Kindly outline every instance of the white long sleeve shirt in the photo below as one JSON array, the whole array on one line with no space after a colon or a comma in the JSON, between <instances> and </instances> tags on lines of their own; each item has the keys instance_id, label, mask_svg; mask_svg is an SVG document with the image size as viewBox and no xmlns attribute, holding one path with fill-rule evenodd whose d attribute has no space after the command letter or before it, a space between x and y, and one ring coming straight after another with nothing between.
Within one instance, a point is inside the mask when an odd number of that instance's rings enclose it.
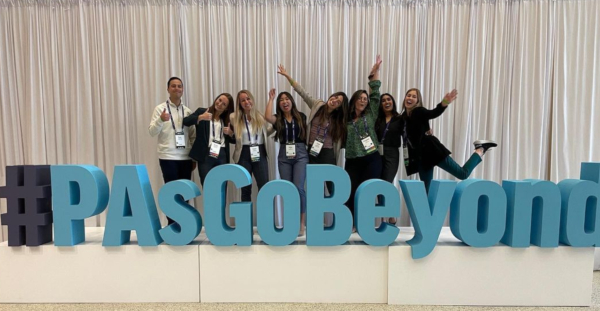
<instances>
[{"instance_id":1,"label":"white long sleeve shirt","mask_svg":"<svg viewBox=\"0 0 600 311\"><path fill-rule=\"evenodd\" d=\"M183 118L190 115L192 112L188 107L181 104L178 107L172 103L169 103L171 112L171 117L175 125L176 130L174 129L171 120L166 121L162 121L161 116L163 110L167 108L167 101L156 106L149 127L149 134L153 137L158 136L158 145L157 149L159 159L168 160L190 160L189 154L196 135L194 126L190 127L183 126ZM183 130L186 140L186 148L176 148L175 141L175 132Z\"/></svg>"}]
</instances>

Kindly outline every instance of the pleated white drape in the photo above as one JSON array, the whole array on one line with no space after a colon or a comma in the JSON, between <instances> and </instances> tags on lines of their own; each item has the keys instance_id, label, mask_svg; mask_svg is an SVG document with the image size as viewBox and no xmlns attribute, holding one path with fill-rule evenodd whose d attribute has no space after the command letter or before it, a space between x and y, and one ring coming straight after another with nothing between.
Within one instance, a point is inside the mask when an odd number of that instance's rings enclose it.
<instances>
[{"instance_id":1,"label":"pleated white drape","mask_svg":"<svg viewBox=\"0 0 600 311\"><path fill-rule=\"evenodd\" d=\"M193 109L210 105L218 93L247 89L254 93L259 110L264 111L268 88L290 91L289 83L275 72L279 62L313 95L323 98L342 89L350 96L356 89L367 88L367 74L378 52L384 59L381 72L382 91L392 93L400 104L408 87L421 88L427 107L433 107L452 87L459 90L458 100L432 124L435 134L451 150L458 163L464 162L472 152L472 141L481 138L496 139L501 146L489 153L471 177L493 180L535 178L557 181L578 176L581 161L600 161L596 141L600 116L595 107L600 98L600 3L594 0L471 0L418 0L324 1L314 0L276 1L108 0L18 1L0 0L0 168L0 185L5 185L5 166L25 164L94 164L105 171L110 181L115 164L146 164L155 193L163 184L156 153L156 139L149 136L147 129L153 108L167 98L166 83L170 76L180 76L185 84L184 103ZM276 178L276 144L270 140L270 176ZM104 215L87 221L87 225L104 226ZM296 96L299 108L307 114L308 107ZM230 191L229 200L238 200L240 191ZM438 168L435 178L452 178ZM403 207L402 226L410 223ZM6 211L6 200L0 200L2 213ZM202 210L201 198L194 202ZM406 179L403 169L397 177ZM0 238L6 239L5 227Z\"/></svg>"}]
</instances>

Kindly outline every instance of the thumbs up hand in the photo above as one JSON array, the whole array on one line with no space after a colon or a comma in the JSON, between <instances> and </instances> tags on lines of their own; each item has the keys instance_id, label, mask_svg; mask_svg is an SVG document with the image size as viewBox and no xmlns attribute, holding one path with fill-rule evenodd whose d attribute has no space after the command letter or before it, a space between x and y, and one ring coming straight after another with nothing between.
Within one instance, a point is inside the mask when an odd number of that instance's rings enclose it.
<instances>
[{"instance_id":1,"label":"thumbs up hand","mask_svg":"<svg viewBox=\"0 0 600 311\"><path fill-rule=\"evenodd\" d=\"M162 121L169 121L170 119L170 115L166 110L166 108L164 108L163 111L160 116Z\"/></svg>"},{"instance_id":2,"label":"thumbs up hand","mask_svg":"<svg viewBox=\"0 0 600 311\"><path fill-rule=\"evenodd\" d=\"M231 129L229 123L227 126L223 128L223 133L229 136L232 136L233 135L233 131Z\"/></svg>"},{"instance_id":3,"label":"thumbs up hand","mask_svg":"<svg viewBox=\"0 0 600 311\"><path fill-rule=\"evenodd\" d=\"M212 118L212 114L208 111L210 110L206 110L204 113L198 116L198 122L201 121L210 121Z\"/></svg>"}]
</instances>

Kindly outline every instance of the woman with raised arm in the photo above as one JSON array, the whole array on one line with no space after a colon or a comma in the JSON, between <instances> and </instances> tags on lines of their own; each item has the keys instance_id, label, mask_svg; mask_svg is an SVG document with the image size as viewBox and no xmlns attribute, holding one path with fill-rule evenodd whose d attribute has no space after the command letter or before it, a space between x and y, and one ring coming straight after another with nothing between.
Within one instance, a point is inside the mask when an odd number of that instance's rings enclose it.
<instances>
[{"instance_id":1,"label":"woman with raised arm","mask_svg":"<svg viewBox=\"0 0 600 311\"><path fill-rule=\"evenodd\" d=\"M349 176L351 181L351 193L347 205L354 216L354 197L357 189L362 182L371 179L380 178L382 169L382 162L381 155L377 152L379 145L375 129L375 125L378 114L380 102L380 94L379 90L381 83L379 79L379 69L382 61L378 54L369 76L370 95L366 90L359 90L354 93L349 103L347 129L346 152L346 162L345 169Z\"/></svg>"},{"instance_id":2,"label":"woman with raised arm","mask_svg":"<svg viewBox=\"0 0 600 311\"><path fill-rule=\"evenodd\" d=\"M474 142L475 150L466 163L462 167L455 162L450 155L451 153L434 135L425 135L429 128L429 120L439 117L445 110L457 97L457 91L453 90L445 96L441 102L434 109L430 110L423 107L421 93L419 89L413 88L406 92L401 115L405 122L405 128L403 136L404 146L404 162L407 174L408 176L418 172L420 179L424 182L427 192L433 177L433 169L436 165L457 178L462 180L468 178L473 170L483 160L481 159L488 149L498 146L495 142L490 140L478 140Z\"/></svg>"},{"instance_id":3,"label":"woman with raised arm","mask_svg":"<svg viewBox=\"0 0 600 311\"><path fill-rule=\"evenodd\" d=\"M255 108L253 95L247 90L243 90L237 93L237 110L229 117L232 123L235 136L235 148L233 154L233 158L234 162L244 167L255 179L259 190L269 181L267 154L265 146L266 139L274 132L272 125L266 121L259 111ZM252 189L252 184L242 188L241 199L245 202L251 201Z\"/></svg>"},{"instance_id":4,"label":"woman with raised arm","mask_svg":"<svg viewBox=\"0 0 600 311\"><path fill-rule=\"evenodd\" d=\"M404 125L404 121L398 112L395 100L391 94L386 93L381 95L380 100L380 105L377 119L375 123L375 129L377 136L377 140L379 143L379 151L382 156L382 166L381 179L393 183L398 171L400 159L400 154L399 149L401 146L401 139ZM386 221L391 224L396 224L396 218L391 217Z\"/></svg>"},{"instance_id":5,"label":"woman with raised arm","mask_svg":"<svg viewBox=\"0 0 600 311\"><path fill-rule=\"evenodd\" d=\"M305 189L306 169L309 159L306 145L307 129L307 118L305 114L298 111L294 100L291 94L287 92L281 92L278 96L276 101L276 113L274 116L272 106L276 93L275 89L271 89L269 93L269 100L266 107L265 116L266 121L274 125L276 133L274 140L280 142L280 146L278 158L278 167L281 178L291 182L297 187L301 202L301 227L299 235L304 235L306 220L306 194Z\"/></svg>"},{"instance_id":6,"label":"woman with raised arm","mask_svg":"<svg viewBox=\"0 0 600 311\"><path fill-rule=\"evenodd\" d=\"M189 156L199 163L199 174L202 187L209 171L216 166L229 163L229 159L230 151L229 144L235 141L232 139L233 133L229 126L230 122L229 118L233 110L233 97L228 93L222 93L217 97L209 108L198 108L195 112L184 119L182 123L186 126L195 126L196 132L196 138L191 149Z\"/></svg>"},{"instance_id":7,"label":"woman with raised arm","mask_svg":"<svg viewBox=\"0 0 600 311\"><path fill-rule=\"evenodd\" d=\"M338 156L343 143L346 138L346 113L348 100L345 92L338 92L331 94L326 102L320 99L314 98L304 90L302 86L290 76L282 65L278 65L278 73L286 77L292 87L300 95L311 110L308 119L308 138L309 164L326 164L337 165ZM327 188L330 196L333 190L333 186L330 182L326 182Z\"/></svg>"}]
</instances>

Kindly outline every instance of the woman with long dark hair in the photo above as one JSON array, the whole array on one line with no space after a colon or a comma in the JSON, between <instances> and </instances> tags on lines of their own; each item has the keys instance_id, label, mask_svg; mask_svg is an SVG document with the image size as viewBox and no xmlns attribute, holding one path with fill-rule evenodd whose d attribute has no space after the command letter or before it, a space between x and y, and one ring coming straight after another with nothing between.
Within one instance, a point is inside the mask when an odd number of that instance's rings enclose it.
<instances>
[{"instance_id":1,"label":"woman with long dark hair","mask_svg":"<svg viewBox=\"0 0 600 311\"><path fill-rule=\"evenodd\" d=\"M331 94L326 102L320 99L314 98L304 90L302 86L290 76L282 65L278 65L278 73L286 77L290 84L294 89L303 99L310 109L310 113L308 119L308 136L309 164L326 164L337 165L339 153L347 134L346 129L346 113L348 98L344 92L338 92ZM329 181L326 184L330 196L333 190L333 186Z\"/></svg>"},{"instance_id":2,"label":"woman with long dark hair","mask_svg":"<svg viewBox=\"0 0 600 311\"><path fill-rule=\"evenodd\" d=\"M269 100L266 107L265 117L266 121L274 125L276 133L274 139L280 143L278 159L278 166L280 175L282 179L292 182L298 190L301 202L301 227L299 235L304 235L306 220L306 192L304 187L306 178L306 166L309 161L306 145L307 129L307 118L305 114L298 111L294 100L291 94L287 92L282 92L277 96L276 105L276 113L274 116L272 107L276 92L274 88L269 91Z\"/></svg>"},{"instance_id":3,"label":"woman with long dark hair","mask_svg":"<svg viewBox=\"0 0 600 311\"><path fill-rule=\"evenodd\" d=\"M198 168L201 184L203 186L207 174L213 168L219 165L229 163L229 159L230 151L229 144L234 142L232 138L233 132L229 126L230 122L229 118L233 110L233 97L228 93L223 93L217 96L210 108L198 108L195 112L184 119L182 123L186 126L195 126L196 132L196 138L191 149L189 156L199 163Z\"/></svg>"},{"instance_id":4,"label":"woman with long dark hair","mask_svg":"<svg viewBox=\"0 0 600 311\"><path fill-rule=\"evenodd\" d=\"M453 90L445 95L443 99L434 109L430 110L423 107L423 102L420 90L415 88L407 90L403 103L403 109L401 115L406 124L406 129L403 134L404 148L404 162L407 174L408 176L418 172L420 179L424 182L427 192L433 177L433 167L438 166L457 178L462 180L468 178L476 166L482 162L482 158L488 149L498 146L495 142L490 140L478 140L474 142L474 146L475 150L466 163L462 167L456 163L450 155L452 153L434 136L425 134L430 129L429 120L439 117L446 109L457 97L457 91Z\"/></svg>"},{"instance_id":5,"label":"woman with long dark hair","mask_svg":"<svg viewBox=\"0 0 600 311\"><path fill-rule=\"evenodd\" d=\"M404 125L404 121L398 112L394 97L388 93L383 93L380 98L380 104L377 119L375 123L375 130L379 144L379 151L382 157L382 164L381 179L393 183L398 171L400 159L400 154L399 149L401 145L401 139ZM396 224L396 218L390 217L387 221L391 224Z\"/></svg>"},{"instance_id":6,"label":"woman with long dark hair","mask_svg":"<svg viewBox=\"0 0 600 311\"><path fill-rule=\"evenodd\" d=\"M375 125L378 115L380 103L380 94L379 90L381 83L379 79L379 68L382 61L378 54L369 76L370 95L366 90L359 90L354 93L349 103L347 129L346 152L346 162L345 169L349 176L351 181L351 193L347 205L354 217L354 198L356 191L360 184L367 180L371 179L380 178L382 169L382 161L381 156L378 151L379 144L375 130Z\"/></svg>"}]
</instances>

